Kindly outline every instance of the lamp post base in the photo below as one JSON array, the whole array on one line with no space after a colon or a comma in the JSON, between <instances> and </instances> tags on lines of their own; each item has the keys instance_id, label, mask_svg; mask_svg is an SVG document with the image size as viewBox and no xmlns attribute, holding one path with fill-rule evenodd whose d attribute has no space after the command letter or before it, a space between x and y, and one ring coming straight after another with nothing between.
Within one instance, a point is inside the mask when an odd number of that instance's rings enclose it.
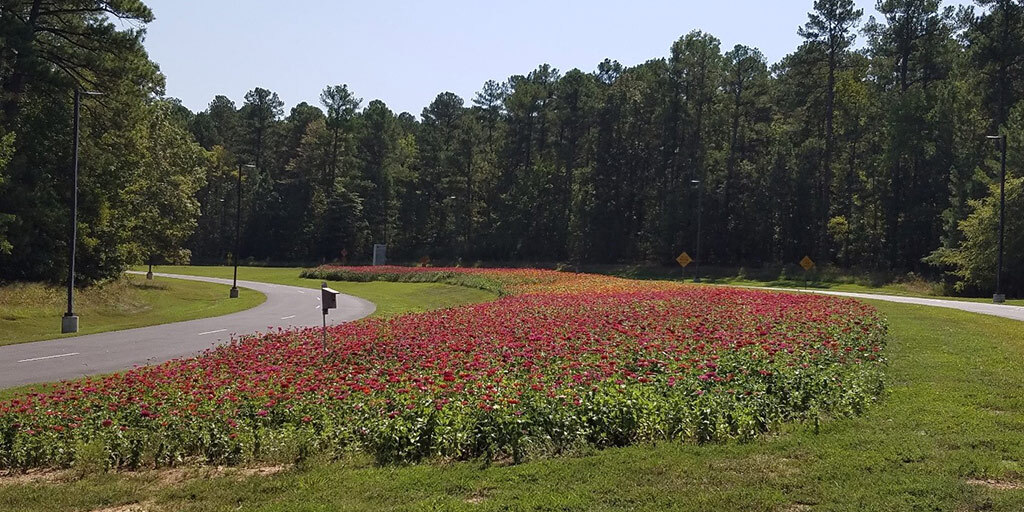
<instances>
[{"instance_id":1,"label":"lamp post base","mask_svg":"<svg viewBox=\"0 0 1024 512\"><path fill-rule=\"evenodd\" d=\"M236 287L231 287L229 297L232 298L238 298L239 296L239 289Z\"/></svg>"},{"instance_id":2,"label":"lamp post base","mask_svg":"<svg viewBox=\"0 0 1024 512\"><path fill-rule=\"evenodd\" d=\"M65 314L62 318L62 326L61 330L62 334L73 333L77 333L79 326L79 317L76 315L69 315Z\"/></svg>"},{"instance_id":3,"label":"lamp post base","mask_svg":"<svg viewBox=\"0 0 1024 512\"><path fill-rule=\"evenodd\" d=\"M993 303L997 304L1001 304L1005 303L1005 294L994 294L993 297Z\"/></svg>"},{"instance_id":4,"label":"lamp post base","mask_svg":"<svg viewBox=\"0 0 1024 512\"><path fill-rule=\"evenodd\" d=\"M146 278L148 280L153 280L153 273L154 272L150 271L148 273L147 271Z\"/></svg>"}]
</instances>

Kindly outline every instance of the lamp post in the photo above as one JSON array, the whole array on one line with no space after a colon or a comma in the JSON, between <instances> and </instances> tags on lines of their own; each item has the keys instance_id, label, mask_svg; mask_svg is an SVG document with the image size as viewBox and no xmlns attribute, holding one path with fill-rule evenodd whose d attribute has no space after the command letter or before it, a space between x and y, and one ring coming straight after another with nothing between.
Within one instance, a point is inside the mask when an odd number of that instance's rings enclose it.
<instances>
[{"instance_id":1,"label":"lamp post","mask_svg":"<svg viewBox=\"0 0 1024 512\"><path fill-rule=\"evenodd\" d=\"M103 93L88 91L83 91L76 87L74 91L73 124L72 188L72 199L70 209L70 226L69 257L67 291L67 310L62 318L61 333L78 333L79 318L74 311L74 292L77 231L78 178L80 117L81 94L92 95L99 95Z\"/></svg>"},{"instance_id":2,"label":"lamp post","mask_svg":"<svg viewBox=\"0 0 1024 512\"><path fill-rule=\"evenodd\" d=\"M233 285L230 291L229 298L238 298L239 292L237 285L238 263L238 256L240 245L240 229L241 207L241 196L242 176L243 168L255 168L254 164L239 164L238 168L237 183L236 218L235 248L233 254L234 274L233 281Z\"/></svg>"},{"instance_id":3,"label":"lamp post","mask_svg":"<svg viewBox=\"0 0 1024 512\"><path fill-rule=\"evenodd\" d=\"M695 179L690 181L697 189L698 193L697 212L697 216L696 249L694 261L695 266L694 271L694 283L700 283L699 271L699 267L701 259L701 223L702 205L701 207L702 194L701 181Z\"/></svg>"},{"instance_id":4,"label":"lamp post","mask_svg":"<svg viewBox=\"0 0 1024 512\"><path fill-rule=\"evenodd\" d=\"M993 297L993 302L998 304L1005 303L1005 295L1002 290L1001 281L1003 270L1004 236L1005 216L1005 188L1006 166L1007 142L1006 135L988 136L987 138L991 140L997 140L1000 146L1001 152L1000 181L1000 203L998 233L998 243L997 266L995 290Z\"/></svg>"}]
</instances>

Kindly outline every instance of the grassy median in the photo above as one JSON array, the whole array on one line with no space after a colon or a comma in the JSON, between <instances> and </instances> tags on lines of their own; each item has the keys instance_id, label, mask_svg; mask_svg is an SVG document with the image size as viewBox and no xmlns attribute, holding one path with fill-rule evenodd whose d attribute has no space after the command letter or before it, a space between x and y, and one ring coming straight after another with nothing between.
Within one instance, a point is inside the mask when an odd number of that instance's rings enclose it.
<instances>
[{"instance_id":1,"label":"grassy median","mask_svg":"<svg viewBox=\"0 0 1024 512\"><path fill-rule=\"evenodd\" d=\"M143 276L127 275L119 280L77 291L75 297L75 310L80 316L80 332L68 336L60 334L61 317L66 309L66 288L35 283L15 283L0 287L0 345L4 345L127 329L218 316L252 308L264 302L267 298L261 293L247 289L239 299L229 299L227 287L223 285L193 281L159 278L149 281Z\"/></svg>"},{"instance_id":2,"label":"grassy median","mask_svg":"<svg viewBox=\"0 0 1024 512\"><path fill-rule=\"evenodd\" d=\"M329 281L328 285L339 292L363 298L372 302L378 306L373 316L383 316L411 312L417 312L495 299L496 294L486 291L436 283L351 282ZM302 267L240 267L238 279L318 289L321 285L321 280L301 278ZM224 266L160 266L154 270L163 273L223 278L232 278L233 268Z\"/></svg>"}]
</instances>

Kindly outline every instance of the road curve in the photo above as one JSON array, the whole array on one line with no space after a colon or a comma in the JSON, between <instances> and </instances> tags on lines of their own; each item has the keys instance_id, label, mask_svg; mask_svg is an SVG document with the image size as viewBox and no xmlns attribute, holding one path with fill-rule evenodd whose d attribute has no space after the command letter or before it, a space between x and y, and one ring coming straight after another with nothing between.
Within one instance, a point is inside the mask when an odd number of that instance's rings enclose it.
<instances>
[{"instance_id":1,"label":"road curve","mask_svg":"<svg viewBox=\"0 0 1024 512\"><path fill-rule=\"evenodd\" d=\"M140 365L154 364L176 358L192 356L204 350L226 342L234 335L248 334L280 327L306 327L322 325L319 290L260 282L238 281L240 287L260 291L267 296L267 301L256 307L224 316L54 340L11 345L0 347L0 389L34 383L49 382L127 369ZM735 286L743 288L819 294L948 308L1024 321L1024 307L952 300L812 289ZM376 307L373 303L357 297L340 294L337 308L328 315L328 324L332 325L362 318L374 312ZM157 277L191 280L230 285L230 279L157 273Z\"/></svg>"},{"instance_id":2,"label":"road curve","mask_svg":"<svg viewBox=\"0 0 1024 512\"><path fill-rule=\"evenodd\" d=\"M736 287L789 292L810 293L873 300L947 308L969 312L1006 318L1019 321L1024 321L1024 307L1011 305L955 300L867 293L795 288L784 288L745 286L736 286Z\"/></svg>"},{"instance_id":3,"label":"road curve","mask_svg":"<svg viewBox=\"0 0 1024 512\"><path fill-rule=\"evenodd\" d=\"M22 385L71 379L88 375L112 372L198 354L204 350L229 341L233 335L248 334L283 327L305 327L322 325L319 290L250 281L238 281L239 287L263 292L268 299L262 304L250 309L222 316L133 329L52 340L17 344L0 347L0 389ZM363 318L376 310L375 304L357 297L338 295L338 308L328 313L327 322L332 325ZM228 292L232 280L215 278L157 273L157 277L202 281L226 285L224 293ZM54 318L56 328L60 319Z\"/></svg>"}]
</instances>

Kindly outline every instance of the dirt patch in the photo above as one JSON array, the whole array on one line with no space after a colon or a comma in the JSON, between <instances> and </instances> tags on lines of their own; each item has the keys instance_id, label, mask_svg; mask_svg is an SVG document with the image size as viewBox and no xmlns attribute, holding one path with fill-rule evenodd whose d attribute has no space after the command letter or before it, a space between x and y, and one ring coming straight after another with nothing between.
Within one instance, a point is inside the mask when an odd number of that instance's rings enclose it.
<instances>
[{"instance_id":1,"label":"dirt patch","mask_svg":"<svg viewBox=\"0 0 1024 512\"><path fill-rule=\"evenodd\" d=\"M155 476L160 485L165 486L175 485L184 481L197 478L231 477L242 478L256 476L270 476L287 470L290 466L282 465L274 465L272 466L246 467L209 466L187 467L163 469L137 473L126 472L125 475Z\"/></svg>"},{"instance_id":2,"label":"dirt patch","mask_svg":"<svg viewBox=\"0 0 1024 512\"><path fill-rule=\"evenodd\" d=\"M65 470L31 470L26 472L0 472L0 485L9 485L24 484L44 482L55 482L67 480L70 476L71 471Z\"/></svg>"},{"instance_id":3,"label":"dirt patch","mask_svg":"<svg viewBox=\"0 0 1024 512\"><path fill-rule=\"evenodd\" d=\"M249 468L234 468L232 474L245 477L252 476L268 476L280 473L288 469L288 466L282 465L278 465L274 466L269 466Z\"/></svg>"},{"instance_id":4,"label":"dirt patch","mask_svg":"<svg viewBox=\"0 0 1024 512\"><path fill-rule=\"evenodd\" d=\"M232 477L242 478L256 476L271 476L287 470L290 466L284 465L254 467L226 467L188 466L173 468L139 471L112 471L112 473L124 476L151 477L160 486L165 487L175 485L193 478ZM81 479L82 475L72 470L32 470L25 472L0 472L0 485L15 485L39 483L57 483L74 481Z\"/></svg>"},{"instance_id":5,"label":"dirt patch","mask_svg":"<svg viewBox=\"0 0 1024 512\"><path fill-rule=\"evenodd\" d=\"M478 505L490 499L495 489L491 487L486 487L474 490L467 497L462 500L465 502L474 505Z\"/></svg>"},{"instance_id":6,"label":"dirt patch","mask_svg":"<svg viewBox=\"0 0 1024 512\"><path fill-rule=\"evenodd\" d=\"M134 503L125 505L96 509L90 512L151 512L154 510L150 504L144 503Z\"/></svg>"},{"instance_id":7,"label":"dirt patch","mask_svg":"<svg viewBox=\"0 0 1024 512\"><path fill-rule=\"evenodd\" d=\"M795 503L789 505L782 509L783 512L804 512L812 510L812 506L808 504L804 503Z\"/></svg>"},{"instance_id":8,"label":"dirt patch","mask_svg":"<svg viewBox=\"0 0 1024 512\"><path fill-rule=\"evenodd\" d=\"M193 468L173 468L169 469L155 470L139 473L141 475L150 475L154 476L157 483L162 486L169 486L174 485L186 480L197 471ZM133 473L127 472L123 475L130 475Z\"/></svg>"},{"instance_id":9,"label":"dirt patch","mask_svg":"<svg viewBox=\"0 0 1024 512\"><path fill-rule=\"evenodd\" d=\"M999 415L1005 415L1010 413L1011 411L999 408L993 407L986 407L982 409L990 414Z\"/></svg>"},{"instance_id":10,"label":"dirt patch","mask_svg":"<svg viewBox=\"0 0 1024 512\"><path fill-rule=\"evenodd\" d=\"M1024 489L1024 483L1020 482L1012 481L989 479L968 479L966 483L973 485L977 485L999 490L1017 490Z\"/></svg>"}]
</instances>

